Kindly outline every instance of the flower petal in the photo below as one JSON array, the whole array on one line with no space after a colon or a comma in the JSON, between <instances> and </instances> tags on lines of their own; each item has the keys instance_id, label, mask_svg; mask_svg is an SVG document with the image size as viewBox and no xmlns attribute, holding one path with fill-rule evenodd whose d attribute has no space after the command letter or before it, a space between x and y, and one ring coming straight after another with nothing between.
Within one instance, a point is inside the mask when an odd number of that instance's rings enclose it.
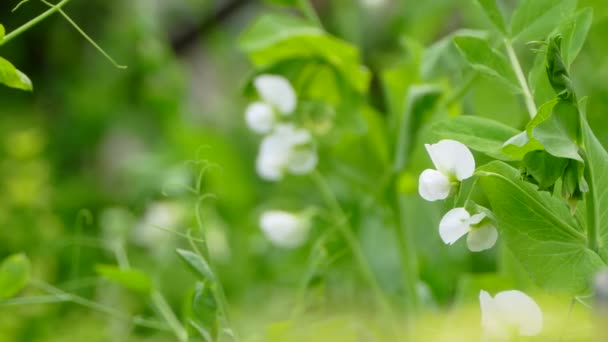
<instances>
[{"instance_id":1,"label":"flower petal","mask_svg":"<svg viewBox=\"0 0 608 342\"><path fill-rule=\"evenodd\" d=\"M437 170L449 176L454 177L461 181L470 177L473 175L475 168L475 160L470 150L463 144L457 141L445 139L447 140L442 140L435 144L426 144L425 146L430 157Z\"/></svg>"},{"instance_id":2,"label":"flower petal","mask_svg":"<svg viewBox=\"0 0 608 342\"><path fill-rule=\"evenodd\" d=\"M463 236L470 231L470 227L467 222L471 215L463 208L454 208L447 212L443 217L440 222L439 227L439 233L442 240L447 244L452 244Z\"/></svg>"},{"instance_id":3,"label":"flower petal","mask_svg":"<svg viewBox=\"0 0 608 342\"><path fill-rule=\"evenodd\" d=\"M452 189L452 185L447 177L442 173L436 170L428 169L423 171L420 175L419 180L419 193L421 197L428 201L433 201L440 200L444 199L448 197Z\"/></svg>"},{"instance_id":4,"label":"flower petal","mask_svg":"<svg viewBox=\"0 0 608 342\"><path fill-rule=\"evenodd\" d=\"M284 139L281 137L273 134L264 138L261 144L256 161L256 169L259 176L264 179L272 181L277 181L282 179L284 171L287 165L289 158L290 145L285 143Z\"/></svg>"},{"instance_id":5,"label":"flower petal","mask_svg":"<svg viewBox=\"0 0 608 342\"><path fill-rule=\"evenodd\" d=\"M499 337L508 338L509 334L508 328L503 320L501 314L495 301L488 292L481 290L479 296L481 312L481 322L483 333L486 338L481 340L488 340L495 339Z\"/></svg>"},{"instance_id":6,"label":"flower petal","mask_svg":"<svg viewBox=\"0 0 608 342\"><path fill-rule=\"evenodd\" d=\"M470 251L475 252L479 252L488 249L492 248L495 244L498 237L498 232L492 223L487 223L477 228L472 228L467 237L467 245Z\"/></svg>"},{"instance_id":7,"label":"flower petal","mask_svg":"<svg viewBox=\"0 0 608 342\"><path fill-rule=\"evenodd\" d=\"M289 156L289 160L287 165L288 169L291 173L299 175L308 173L313 170L317 166L318 158L316 152L312 147L307 147L303 148L292 148Z\"/></svg>"},{"instance_id":8,"label":"flower petal","mask_svg":"<svg viewBox=\"0 0 608 342\"><path fill-rule=\"evenodd\" d=\"M543 325L543 315L541 310L537 303L530 297L521 291L515 290L510 290L497 293L494 300L503 318L509 325L518 329L519 334L526 336L535 336L541 332Z\"/></svg>"},{"instance_id":9,"label":"flower petal","mask_svg":"<svg viewBox=\"0 0 608 342\"><path fill-rule=\"evenodd\" d=\"M260 218L260 227L267 238L274 244L279 247L286 248L295 248L303 244L307 239L309 227L305 221L296 215L284 211L272 210L262 214Z\"/></svg>"},{"instance_id":10,"label":"flower petal","mask_svg":"<svg viewBox=\"0 0 608 342\"><path fill-rule=\"evenodd\" d=\"M291 114L296 109L296 93L287 79L281 76L264 74L256 77L253 83L258 93L264 102L276 107L279 111L285 115Z\"/></svg>"},{"instance_id":11,"label":"flower petal","mask_svg":"<svg viewBox=\"0 0 608 342\"><path fill-rule=\"evenodd\" d=\"M263 102L254 102L247 107L245 114L245 119L248 127L253 131L259 133L267 133L271 131L275 121L274 112L271 106Z\"/></svg>"}]
</instances>

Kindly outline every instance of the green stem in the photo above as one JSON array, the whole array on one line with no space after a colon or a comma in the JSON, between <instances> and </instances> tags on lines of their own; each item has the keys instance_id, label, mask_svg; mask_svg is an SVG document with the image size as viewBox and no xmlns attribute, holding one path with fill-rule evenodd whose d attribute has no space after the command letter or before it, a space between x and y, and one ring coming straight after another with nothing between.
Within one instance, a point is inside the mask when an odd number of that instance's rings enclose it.
<instances>
[{"instance_id":1,"label":"green stem","mask_svg":"<svg viewBox=\"0 0 608 342\"><path fill-rule=\"evenodd\" d=\"M300 9L307 18L313 22L320 28L323 28L322 23L319 17L314 8L310 2L310 0L298 0L297 3L298 8Z\"/></svg>"},{"instance_id":2,"label":"green stem","mask_svg":"<svg viewBox=\"0 0 608 342\"><path fill-rule=\"evenodd\" d=\"M596 200L596 193L595 184L593 176L592 166L586 153L582 152L585 161L584 176L588 185L588 191L585 196L587 219L587 240L589 248L596 252L599 252L599 240L598 236L599 232L599 223L598 219L599 215L599 204Z\"/></svg>"},{"instance_id":3,"label":"green stem","mask_svg":"<svg viewBox=\"0 0 608 342\"><path fill-rule=\"evenodd\" d=\"M358 240L354 234L348 220L347 216L342 209L337 199L323 177L318 171L314 171L311 175L312 180L318 188L323 198L336 221L336 225L352 252L358 266L359 271L373 291L380 306L391 319L392 317L392 311L390 303L385 296L370 267L359 244Z\"/></svg>"},{"instance_id":4,"label":"green stem","mask_svg":"<svg viewBox=\"0 0 608 342\"><path fill-rule=\"evenodd\" d=\"M405 295L409 311L414 318L419 309L419 301L417 289L417 285L419 277L417 263L417 258L414 243L414 237L409 225L404 224L402 212L402 201L396 184L397 176L395 176L390 189L390 201L395 222L394 228L399 250L402 273L405 290Z\"/></svg>"},{"instance_id":5,"label":"green stem","mask_svg":"<svg viewBox=\"0 0 608 342\"><path fill-rule=\"evenodd\" d=\"M1 46L7 43L18 36L45 19L51 15L58 11L71 0L62 0L61 2L34 18L29 21L18 28L5 35L4 38L0 42L0 46Z\"/></svg>"},{"instance_id":6,"label":"green stem","mask_svg":"<svg viewBox=\"0 0 608 342\"><path fill-rule=\"evenodd\" d=\"M167 323L171 328L179 341L182 342L188 342L188 333L177 318L169 305L164 298L160 292L154 290L151 294L151 299L153 303L159 312L160 315L164 318Z\"/></svg>"},{"instance_id":7,"label":"green stem","mask_svg":"<svg viewBox=\"0 0 608 342\"><path fill-rule=\"evenodd\" d=\"M514 71L521 88L526 106L529 114L533 119L537 112L537 108L533 97L525 77L523 71L513 47L512 43L509 39L505 39L504 42L507 53L513 70Z\"/></svg>"},{"instance_id":8,"label":"green stem","mask_svg":"<svg viewBox=\"0 0 608 342\"><path fill-rule=\"evenodd\" d=\"M44 0L40 0L47 6L51 7L51 9L56 8L63 17L67 21L94 47L107 59L117 68L126 70L127 66L118 64L110 55L106 52L78 25L58 6L60 5L55 5Z\"/></svg>"}]
</instances>

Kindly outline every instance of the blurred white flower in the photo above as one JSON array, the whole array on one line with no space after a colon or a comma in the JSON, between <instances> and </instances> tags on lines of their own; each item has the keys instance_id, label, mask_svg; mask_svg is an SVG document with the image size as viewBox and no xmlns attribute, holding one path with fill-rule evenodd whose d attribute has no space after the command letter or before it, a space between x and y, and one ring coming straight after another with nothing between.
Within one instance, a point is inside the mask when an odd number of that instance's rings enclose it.
<instances>
[{"instance_id":1,"label":"blurred white flower","mask_svg":"<svg viewBox=\"0 0 608 342\"><path fill-rule=\"evenodd\" d=\"M481 290L479 297L481 309L481 323L485 339L495 340L498 339L509 340L513 335L532 336L538 335L541 331L543 326L543 315L541 310L537 303L523 292L516 290L503 291L498 293L492 298L488 292Z\"/></svg>"},{"instance_id":2,"label":"blurred white flower","mask_svg":"<svg viewBox=\"0 0 608 342\"><path fill-rule=\"evenodd\" d=\"M426 144L425 146L430 157L436 169L427 169L422 172L419 178L419 193L421 197L428 201L433 201L445 199L449 196L453 188L457 186L459 182L472 176L475 169L475 161L471 152L465 145L457 141L451 140L442 140L435 144Z\"/></svg>"},{"instance_id":3,"label":"blurred white flower","mask_svg":"<svg viewBox=\"0 0 608 342\"><path fill-rule=\"evenodd\" d=\"M291 249L301 246L307 239L310 226L308 219L299 215L279 210L265 211L261 216L259 224L263 233L270 242L279 247Z\"/></svg>"},{"instance_id":4,"label":"blurred white flower","mask_svg":"<svg viewBox=\"0 0 608 342\"><path fill-rule=\"evenodd\" d=\"M161 244L173 238L173 234L165 230L174 230L181 220L182 215L181 208L174 204L162 202L156 202L149 205L139 223L136 225L132 236L134 243L146 247L157 247Z\"/></svg>"},{"instance_id":5,"label":"blurred white flower","mask_svg":"<svg viewBox=\"0 0 608 342\"><path fill-rule=\"evenodd\" d=\"M291 114L296 109L296 93L288 80L282 76L265 74L256 77L253 83L258 93L264 102L278 109L282 114L287 115Z\"/></svg>"},{"instance_id":6,"label":"blurred white flower","mask_svg":"<svg viewBox=\"0 0 608 342\"><path fill-rule=\"evenodd\" d=\"M310 134L306 129L296 128L291 124L278 124L272 133L264 138L260 146L256 162L256 168L259 175L266 180L275 181L281 180L285 172L299 175L308 173L314 169L318 161L316 151L312 143L312 138Z\"/></svg>"},{"instance_id":7,"label":"blurred white flower","mask_svg":"<svg viewBox=\"0 0 608 342\"><path fill-rule=\"evenodd\" d=\"M252 131L263 134L270 132L277 121L275 110L284 115L289 115L295 110L297 100L295 92L288 80L281 76L264 74L256 77L253 83L262 101L257 101L250 104L247 108L245 113L245 117L247 125Z\"/></svg>"},{"instance_id":8,"label":"blurred white flower","mask_svg":"<svg viewBox=\"0 0 608 342\"><path fill-rule=\"evenodd\" d=\"M491 220L484 220L487 216L483 213L478 213L471 216L465 208L454 208L447 212L440 221L439 228L439 233L441 238L446 244L451 245L468 233L467 240L468 249L474 252L482 251L490 248L494 246L498 237L498 233Z\"/></svg>"}]
</instances>

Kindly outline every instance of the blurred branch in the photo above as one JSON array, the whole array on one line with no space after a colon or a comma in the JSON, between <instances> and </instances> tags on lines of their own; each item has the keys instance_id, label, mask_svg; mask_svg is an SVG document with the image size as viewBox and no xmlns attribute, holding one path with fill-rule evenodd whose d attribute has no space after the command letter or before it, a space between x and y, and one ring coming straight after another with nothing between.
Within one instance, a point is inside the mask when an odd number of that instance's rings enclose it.
<instances>
[{"instance_id":1,"label":"blurred branch","mask_svg":"<svg viewBox=\"0 0 608 342\"><path fill-rule=\"evenodd\" d=\"M237 12L246 5L254 2L250 0L232 0L230 1L226 1L223 6L221 6L210 16L202 20L199 24L184 28L179 32L171 37L171 44L173 49L176 54L182 54L202 36L208 31Z\"/></svg>"}]
</instances>

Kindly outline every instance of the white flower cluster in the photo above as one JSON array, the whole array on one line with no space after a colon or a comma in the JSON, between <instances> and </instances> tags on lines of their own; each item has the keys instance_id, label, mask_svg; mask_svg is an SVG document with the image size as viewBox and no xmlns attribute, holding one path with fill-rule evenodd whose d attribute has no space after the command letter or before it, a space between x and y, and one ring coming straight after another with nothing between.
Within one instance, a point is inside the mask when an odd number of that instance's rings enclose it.
<instances>
[{"instance_id":1,"label":"white flower cluster","mask_svg":"<svg viewBox=\"0 0 608 342\"><path fill-rule=\"evenodd\" d=\"M318 160L311 133L303 128L298 127L288 120L296 109L297 103L296 93L288 80L283 77L275 75L261 75L256 77L253 84L261 100L252 103L246 108L245 119L248 127L253 131L260 134L265 134L260 146L256 162L256 169L259 176L265 180L274 181L280 181L286 173L300 175L308 173L316 167Z\"/></svg>"},{"instance_id":2,"label":"white flower cluster","mask_svg":"<svg viewBox=\"0 0 608 342\"><path fill-rule=\"evenodd\" d=\"M419 195L427 201L434 201L446 199L460 186L460 182L471 177L475 169L475 160L470 150L462 143L452 140L442 140L435 144L425 144L426 149L436 169L427 169L422 172L419 178ZM464 208L460 207L448 211L441 220L439 227L439 233L442 240L447 244L451 245L468 233L467 244L470 251L477 252L488 249L494 246L498 237L498 232L489 217L484 213L476 213L472 215Z\"/></svg>"}]
</instances>

